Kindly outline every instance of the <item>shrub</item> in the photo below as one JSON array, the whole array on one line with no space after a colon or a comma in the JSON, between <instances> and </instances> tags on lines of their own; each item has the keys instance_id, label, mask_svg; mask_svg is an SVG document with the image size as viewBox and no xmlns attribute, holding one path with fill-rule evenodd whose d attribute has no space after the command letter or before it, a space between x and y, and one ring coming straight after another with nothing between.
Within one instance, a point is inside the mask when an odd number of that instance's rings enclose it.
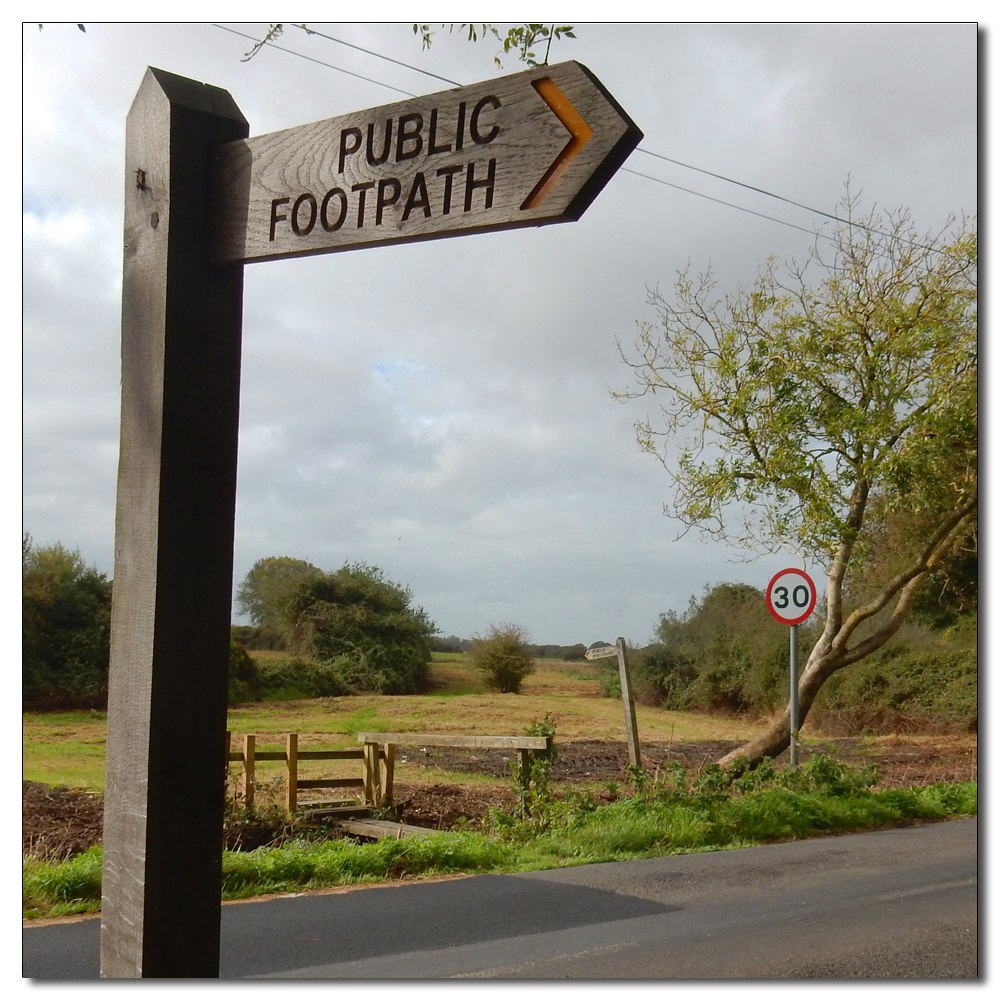
<instances>
[{"instance_id":1,"label":"shrub","mask_svg":"<svg viewBox=\"0 0 1000 1000\"><path fill-rule=\"evenodd\" d=\"M286 646L285 634L263 626L245 625L232 625L231 630L231 638L238 642L248 650L253 651L271 651L284 650Z\"/></svg>"},{"instance_id":2,"label":"shrub","mask_svg":"<svg viewBox=\"0 0 1000 1000\"><path fill-rule=\"evenodd\" d=\"M534 671L534 662L526 647L528 642L528 634L522 626L512 623L500 623L489 627L485 638L475 637L469 656L474 666L481 675L486 686L501 693L518 693L523 679Z\"/></svg>"},{"instance_id":3,"label":"shrub","mask_svg":"<svg viewBox=\"0 0 1000 1000\"><path fill-rule=\"evenodd\" d=\"M350 665L350 661L322 662L299 657L290 656L269 658L258 662L261 697L268 700L287 700L342 696L352 692L342 676L340 668Z\"/></svg>"},{"instance_id":4,"label":"shrub","mask_svg":"<svg viewBox=\"0 0 1000 1000\"><path fill-rule=\"evenodd\" d=\"M814 724L829 734L855 735L875 732L904 731L976 731L978 716L978 686L977 615L973 612L948 629L934 631L915 623L904 626L895 639L870 657L835 674L820 692L812 711Z\"/></svg>"},{"instance_id":5,"label":"shrub","mask_svg":"<svg viewBox=\"0 0 1000 1000\"><path fill-rule=\"evenodd\" d=\"M760 590L744 584L721 584L707 590L700 600L692 597L687 612L661 614L654 643L633 654L630 664L637 701L671 709L731 713L762 717L785 706L788 696L788 629L769 619ZM888 644L862 661L834 674L821 690L810 712L810 725L833 736L898 731L976 731L978 719L978 618L975 610L962 614L949 612L947 628L934 628L918 621L907 623ZM611 661L605 661L601 685L606 696L620 696L618 677ZM799 628L800 666L816 637L816 626L808 622Z\"/></svg>"},{"instance_id":6,"label":"shrub","mask_svg":"<svg viewBox=\"0 0 1000 1000\"><path fill-rule=\"evenodd\" d=\"M84 562L79 552L66 549L61 544L39 547L33 545L29 536L24 536L22 544L22 632L23 640L22 685L23 708L30 709L75 708L101 708L106 706L110 631L111 585L106 576Z\"/></svg>"},{"instance_id":7,"label":"shrub","mask_svg":"<svg viewBox=\"0 0 1000 1000\"><path fill-rule=\"evenodd\" d=\"M240 642L231 639L230 644L228 671L228 703L251 701L259 701L261 697L261 686L260 671L257 665Z\"/></svg>"},{"instance_id":8,"label":"shrub","mask_svg":"<svg viewBox=\"0 0 1000 1000\"><path fill-rule=\"evenodd\" d=\"M747 584L720 584L706 590L700 601L693 596L685 613L668 612L660 616L654 642L631 656L630 668L637 702L679 710L685 709L764 716L787 700L788 643L787 630L767 615L762 592ZM605 696L621 696L617 675L610 663L603 671L602 687ZM805 649L810 641L810 625L800 628L800 641Z\"/></svg>"},{"instance_id":9,"label":"shrub","mask_svg":"<svg viewBox=\"0 0 1000 1000\"><path fill-rule=\"evenodd\" d=\"M661 706L671 710L682 710L688 707L691 697L691 686L698 674L686 658L662 643L655 643L633 654L630 658L629 667L632 678L635 700L641 704ZM607 660L615 669L608 668L606 674L606 687L620 697L620 681L616 661Z\"/></svg>"},{"instance_id":10,"label":"shrub","mask_svg":"<svg viewBox=\"0 0 1000 1000\"><path fill-rule=\"evenodd\" d=\"M418 692L426 681L431 654L429 640L436 628L423 609L411 607L412 595L409 589L390 581L378 567L358 563L346 565L336 572L310 575L298 585L286 605L290 627L290 647L296 654L329 664L341 683L354 691L387 694L409 694Z\"/></svg>"},{"instance_id":11,"label":"shrub","mask_svg":"<svg viewBox=\"0 0 1000 1000\"><path fill-rule=\"evenodd\" d=\"M259 631L258 635L271 645L256 648L284 648L273 643L282 643L289 627L288 604L298 586L304 581L322 574L319 569L306 561L289 557L276 557L272 556L257 560L238 588L236 594L236 609L249 617L252 623Z\"/></svg>"}]
</instances>

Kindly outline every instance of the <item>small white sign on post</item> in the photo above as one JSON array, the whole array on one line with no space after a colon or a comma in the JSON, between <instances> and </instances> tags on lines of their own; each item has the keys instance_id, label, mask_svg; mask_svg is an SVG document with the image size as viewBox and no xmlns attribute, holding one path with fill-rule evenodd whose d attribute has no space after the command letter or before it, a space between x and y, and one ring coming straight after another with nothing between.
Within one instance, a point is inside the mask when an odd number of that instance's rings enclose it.
<instances>
[{"instance_id":1,"label":"small white sign on post","mask_svg":"<svg viewBox=\"0 0 1000 1000\"><path fill-rule=\"evenodd\" d=\"M809 575L802 570L791 568L776 573L769 583L765 593L768 610L776 620L790 627L790 699L789 703L790 725L790 763L795 767L798 763L798 648L797 639L798 625L807 620L814 611L817 600L817 592L815 584Z\"/></svg>"},{"instance_id":2,"label":"small white sign on post","mask_svg":"<svg viewBox=\"0 0 1000 1000\"><path fill-rule=\"evenodd\" d=\"M599 647L592 647L585 652L586 659L594 659L615 656L617 653L617 646L601 646Z\"/></svg>"}]
</instances>

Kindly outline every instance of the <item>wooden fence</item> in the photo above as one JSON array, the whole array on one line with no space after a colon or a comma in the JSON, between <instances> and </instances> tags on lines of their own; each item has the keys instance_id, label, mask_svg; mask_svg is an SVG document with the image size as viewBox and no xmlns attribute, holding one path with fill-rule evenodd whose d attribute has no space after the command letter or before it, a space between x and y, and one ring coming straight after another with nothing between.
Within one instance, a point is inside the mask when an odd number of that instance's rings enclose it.
<instances>
[{"instance_id":1,"label":"wooden fence","mask_svg":"<svg viewBox=\"0 0 1000 1000\"><path fill-rule=\"evenodd\" d=\"M231 744L231 734L227 732L227 761L232 762L241 762L243 770L242 789L244 803L247 808L253 807L256 778L256 762L265 760L272 761L284 761L286 768L286 782L285 807L291 814L299 807L298 792L302 790L333 788L364 788L367 802L373 801L363 777L349 778L302 779L298 777L299 761L326 760L364 760L365 752L362 748L321 751L303 751L298 749L298 733L285 734L285 750L259 750L256 743L257 737L252 734L243 734L241 750L233 750Z\"/></svg>"},{"instance_id":2,"label":"wooden fence","mask_svg":"<svg viewBox=\"0 0 1000 1000\"><path fill-rule=\"evenodd\" d=\"M397 745L424 747L451 747L473 749L516 749L521 755L520 781L526 794L530 775L529 762L532 753L549 749L552 737L505 736L468 736L409 733L359 733L357 739L364 744L364 782L366 800L376 806L392 804L395 752ZM383 781L380 766L381 759L385 761L385 776Z\"/></svg>"},{"instance_id":3,"label":"wooden fence","mask_svg":"<svg viewBox=\"0 0 1000 1000\"><path fill-rule=\"evenodd\" d=\"M227 762L241 762L243 770L242 788L244 804L247 808L253 807L257 761L284 761L286 768L286 808L291 813L299 809L298 792L302 790L333 788L362 788L366 805L377 808L392 804L395 754L396 746L447 747L474 749L515 749L521 753L520 779L526 793L530 772L529 764L532 752L547 750L551 745L551 737L503 736L467 736L409 733L358 733L358 740L365 746L354 749L315 751L299 751L297 733L285 734L285 750L258 750L255 734L242 734L242 750L232 750L231 734L227 732ZM362 776L356 778L298 779L298 763L304 760L362 760ZM385 765L384 777L381 766L383 761Z\"/></svg>"}]
</instances>

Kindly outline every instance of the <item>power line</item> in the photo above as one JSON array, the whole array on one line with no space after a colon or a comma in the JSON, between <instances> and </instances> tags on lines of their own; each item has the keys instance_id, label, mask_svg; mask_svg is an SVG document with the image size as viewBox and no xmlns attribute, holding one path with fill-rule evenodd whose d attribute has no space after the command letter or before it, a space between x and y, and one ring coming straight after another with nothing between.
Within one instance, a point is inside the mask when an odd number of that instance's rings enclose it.
<instances>
[{"instance_id":1,"label":"power line","mask_svg":"<svg viewBox=\"0 0 1000 1000\"><path fill-rule=\"evenodd\" d=\"M416 97L417 95L402 89L322 61L291 49L285 48L269 41L267 46L286 53L291 54L323 66L352 76L367 82L372 83L411 97ZM212 22L213 26L255 42L259 41L252 36L220 24Z\"/></svg>"},{"instance_id":2,"label":"power line","mask_svg":"<svg viewBox=\"0 0 1000 1000\"><path fill-rule=\"evenodd\" d=\"M890 236L893 234L850 220L844 219L840 217L798 202L772 192L734 179L666 156L638 146L637 151L694 171L699 172L786 203L834 221L843 225L848 225L877 235ZM944 252L937 248L900 237L899 238L913 246L940 254ZM685 191L690 190L677 185L669 185ZM659 183L668 184L664 180ZM707 195L699 195L708 199ZM768 216L760 216L764 218L771 218ZM719 202L723 204L730 204L726 202ZM749 209L740 209L749 212ZM688 193L699 194L692 191ZM734 205L730 207L741 208ZM654 180L658 178L649 178ZM787 225L791 223L782 223Z\"/></svg>"},{"instance_id":3,"label":"power line","mask_svg":"<svg viewBox=\"0 0 1000 1000\"><path fill-rule=\"evenodd\" d=\"M307 28L304 24L292 24L309 35L314 35L332 41L406 68L457 87L463 85L457 82L430 72L426 70L362 47L316 30Z\"/></svg>"},{"instance_id":4,"label":"power line","mask_svg":"<svg viewBox=\"0 0 1000 1000\"><path fill-rule=\"evenodd\" d=\"M688 169L711 176L724 181L784 202L841 223L848 221L836 216L792 200L764 189L722 175L666 156L638 146L635 150Z\"/></svg>"},{"instance_id":5,"label":"power line","mask_svg":"<svg viewBox=\"0 0 1000 1000\"><path fill-rule=\"evenodd\" d=\"M812 207L767 190L641 147L635 147L637 151L684 168L698 172L780 201L844 225L848 225L874 234L886 236L893 235ZM661 179L623 166L623 171L710 201L813 235L818 235L815 231ZM306 33L343 45L433 78L457 87L462 84L412 65L307 27L303 24L292 24ZM266 40L265 44L281 51L412 97L418 96L402 89L322 61ZM941 254L943 250L900 237L905 242L918 248ZM212 23L217 27L255 42L259 40L234 29Z\"/></svg>"},{"instance_id":6,"label":"power line","mask_svg":"<svg viewBox=\"0 0 1000 1000\"><path fill-rule=\"evenodd\" d=\"M821 235L817 232L765 214L751 210L742 206L719 199L626 167L622 167L620 170L690 194L698 196L722 205L736 209L758 217L790 227L814 236Z\"/></svg>"}]
</instances>

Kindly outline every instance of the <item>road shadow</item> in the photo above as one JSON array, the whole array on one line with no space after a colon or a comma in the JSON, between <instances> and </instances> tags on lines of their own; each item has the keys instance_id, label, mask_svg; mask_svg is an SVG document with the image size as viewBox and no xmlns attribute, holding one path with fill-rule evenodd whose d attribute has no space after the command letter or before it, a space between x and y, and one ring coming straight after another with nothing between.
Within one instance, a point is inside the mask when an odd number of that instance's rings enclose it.
<instances>
[{"instance_id":1,"label":"road shadow","mask_svg":"<svg viewBox=\"0 0 1000 1000\"><path fill-rule=\"evenodd\" d=\"M652 915L679 908L604 890L512 876L485 875L464 879L376 888L345 893L283 897L222 908L221 978L241 978L417 951L427 951ZM99 919L24 930L23 975L28 978L90 979L99 977Z\"/></svg>"}]
</instances>

